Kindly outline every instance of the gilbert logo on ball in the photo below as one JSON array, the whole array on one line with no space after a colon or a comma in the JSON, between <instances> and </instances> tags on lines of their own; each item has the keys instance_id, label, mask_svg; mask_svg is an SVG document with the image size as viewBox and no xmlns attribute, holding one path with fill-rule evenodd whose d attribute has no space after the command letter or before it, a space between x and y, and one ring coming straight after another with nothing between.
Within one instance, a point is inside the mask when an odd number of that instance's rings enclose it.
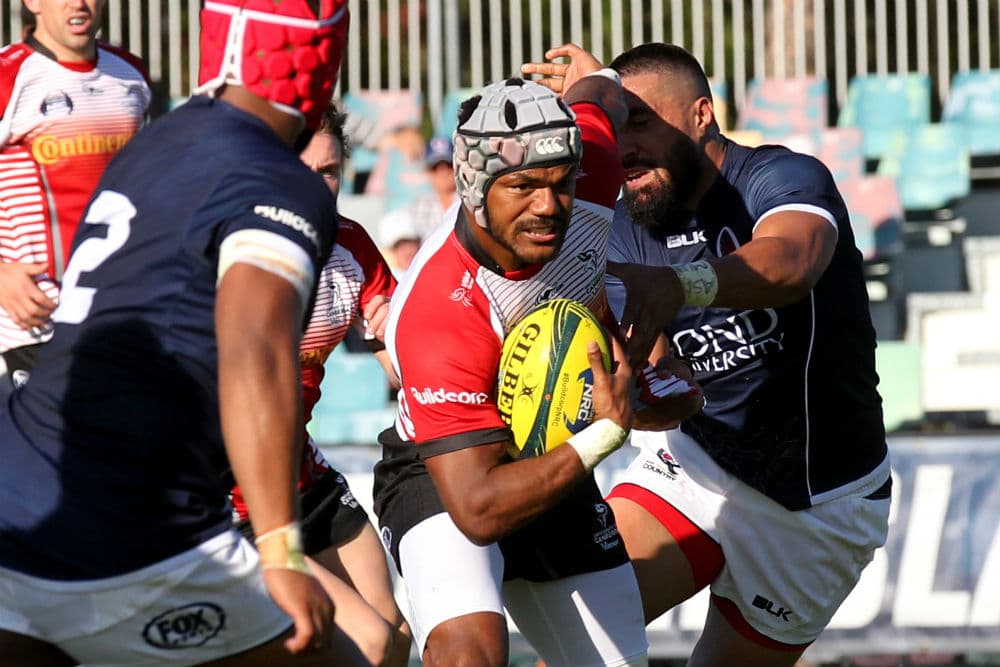
<instances>
[{"instance_id":1,"label":"gilbert logo on ball","mask_svg":"<svg viewBox=\"0 0 1000 667\"><path fill-rule=\"evenodd\" d=\"M593 374L587 354L588 342L597 341L601 349L605 368L610 371L611 363L609 343L603 328L590 311L581 303L567 299L556 299L544 303L531 312L510 331L504 341L499 367L498 406L501 416L513 432L514 446L509 454L515 458L540 455L557 446L592 422L594 414L592 399L593 387Z\"/></svg>"}]
</instances>

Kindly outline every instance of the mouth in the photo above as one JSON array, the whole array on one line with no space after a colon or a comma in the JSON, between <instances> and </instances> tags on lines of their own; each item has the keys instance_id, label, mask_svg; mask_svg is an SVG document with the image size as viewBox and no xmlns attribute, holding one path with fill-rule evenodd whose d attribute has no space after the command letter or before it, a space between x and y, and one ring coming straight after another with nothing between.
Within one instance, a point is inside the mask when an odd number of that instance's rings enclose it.
<instances>
[{"instance_id":1,"label":"mouth","mask_svg":"<svg viewBox=\"0 0 1000 667\"><path fill-rule=\"evenodd\" d=\"M541 244L550 244L558 240L559 236L563 231L563 227L555 224L539 225L538 224L523 228L519 232L532 243Z\"/></svg>"},{"instance_id":2,"label":"mouth","mask_svg":"<svg viewBox=\"0 0 1000 667\"><path fill-rule=\"evenodd\" d=\"M75 15L69 18L68 23L71 32L75 34L86 34L92 23L92 18L88 15Z\"/></svg>"}]
</instances>

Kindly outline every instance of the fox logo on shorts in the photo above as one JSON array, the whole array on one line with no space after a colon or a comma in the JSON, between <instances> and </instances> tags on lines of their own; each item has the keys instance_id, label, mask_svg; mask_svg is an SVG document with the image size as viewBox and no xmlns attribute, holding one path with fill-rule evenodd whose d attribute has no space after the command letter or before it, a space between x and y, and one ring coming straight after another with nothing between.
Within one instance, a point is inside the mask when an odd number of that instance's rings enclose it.
<instances>
[{"instance_id":1,"label":"fox logo on shorts","mask_svg":"<svg viewBox=\"0 0 1000 667\"><path fill-rule=\"evenodd\" d=\"M208 602L199 602L172 609L157 616L146 625L142 634L146 642L154 647L166 649L180 649L201 646L218 634L225 624L225 612L216 604Z\"/></svg>"}]
</instances>

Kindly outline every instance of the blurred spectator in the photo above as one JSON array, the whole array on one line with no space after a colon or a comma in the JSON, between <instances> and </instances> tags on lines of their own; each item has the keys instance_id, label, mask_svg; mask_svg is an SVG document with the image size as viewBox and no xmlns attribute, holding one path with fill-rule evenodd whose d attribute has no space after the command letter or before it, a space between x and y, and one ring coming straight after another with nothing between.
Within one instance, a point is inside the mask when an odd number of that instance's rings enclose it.
<instances>
[{"instance_id":1,"label":"blurred spectator","mask_svg":"<svg viewBox=\"0 0 1000 667\"><path fill-rule=\"evenodd\" d=\"M415 200L412 206L414 224L422 239L426 239L433 230L440 222L446 210L459 199L456 190L456 185L453 168L453 145L449 139L442 137L434 137L428 142L424 157L424 162L433 192L422 195Z\"/></svg>"},{"instance_id":2,"label":"blurred spectator","mask_svg":"<svg viewBox=\"0 0 1000 667\"><path fill-rule=\"evenodd\" d=\"M401 126L386 134L379 143L377 161L365 185L364 194L385 196L387 200L387 210L393 210L409 206L421 195L430 191L430 183L423 163L424 139L419 128L414 126Z\"/></svg>"},{"instance_id":3,"label":"blurred spectator","mask_svg":"<svg viewBox=\"0 0 1000 667\"><path fill-rule=\"evenodd\" d=\"M415 225L412 210L404 208L391 211L381 218L378 229L379 233L379 242L394 276L399 280L410 265L421 243L421 237Z\"/></svg>"}]
</instances>

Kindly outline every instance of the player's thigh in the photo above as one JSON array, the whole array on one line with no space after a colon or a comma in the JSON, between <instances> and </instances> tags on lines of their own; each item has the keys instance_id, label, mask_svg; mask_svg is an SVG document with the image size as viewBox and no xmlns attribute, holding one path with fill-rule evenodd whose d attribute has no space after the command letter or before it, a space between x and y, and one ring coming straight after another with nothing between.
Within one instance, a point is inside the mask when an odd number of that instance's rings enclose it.
<instances>
[{"instance_id":1,"label":"player's thigh","mask_svg":"<svg viewBox=\"0 0 1000 667\"><path fill-rule=\"evenodd\" d=\"M399 561L410 607L410 622L417 648L426 664L441 665L464 664L507 665L508 639L501 590L504 562L498 545L479 546L472 543L455 525L445 511L425 519L405 532L398 542Z\"/></svg>"},{"instance_id":2,"label":"player's thigh","mask_svg":"<svg viewBox=\"0 0 1000 667\"><path fill-rule=\"evenodd\" d=\"M365 657L352 639L341 628L335 628L332 644L322 650L314 650L293 655L284 646L285 641L292 636L293 630L289 630L280 636L261 645L238 654L205 663L201 663L202 667L275 667L279 665L286 667L329 667L333 665L340 667L371 667L372 663Z\"/></svg>"},{"instance_id":3,"label":"player's thigh","mask_svg":"<svg viewBox=\"0 0 1000 667\"><path fill-rule=\"evenodd\" d=\"M768 647L762 644L762 637L752 637L734 627L717 605L711 604L704 628L688 662L686 667L731 667L736 664L745 667L793 667L808 645L781 645L776 642Z\"/></svg>"},{"instance_id":4,"label":"player's thigh","mask_svg":"<svg viewBox=\"0 0 1000 667\"><path fill-rule=\"evenodd\" d=\"M78 663L56 647L38 639L17 633L0 630L0 667L71 667Z\"/></svg>"},{"instance_id":5,"label":"player's thigh","mask_svg":"<svg viewBox=\"0 0 1000 667\"><path fill-rule=\"evenodd\" d=\"M617 567L544 582L530 582L520 578L503 584L506 608L520 631L549 667L589 667L633 665L645 664L648 644L636 580L629 563Z\"/></svg>"}]
</instances>

